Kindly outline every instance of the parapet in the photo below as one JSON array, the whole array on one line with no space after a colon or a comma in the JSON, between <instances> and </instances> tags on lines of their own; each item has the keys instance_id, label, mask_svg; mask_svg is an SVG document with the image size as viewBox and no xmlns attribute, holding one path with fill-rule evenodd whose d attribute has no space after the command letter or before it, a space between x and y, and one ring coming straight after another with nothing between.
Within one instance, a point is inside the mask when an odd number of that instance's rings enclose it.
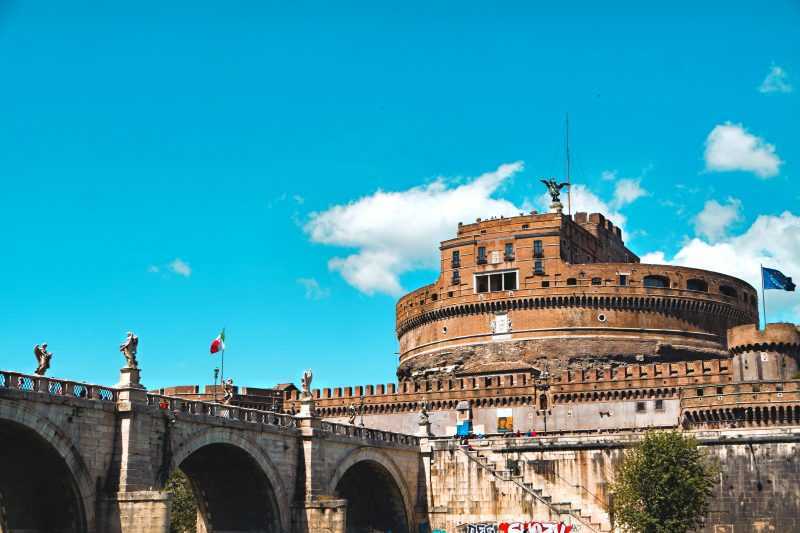
<instances>
[{"instance_id":1,"label":"parapet","mask_svg":"<svg viewBox=\"0 0 800 533\"><path fill-rule=\"evenodd\" d=\"M759 330L756 324L741 325L729 329L727 333L728 349L734 353L738 353L743 351L763 349L767 347L776 347L800 348L800 329L793 323L772 323L766 325L765 330Z\"/></svg>"}]
</instances>

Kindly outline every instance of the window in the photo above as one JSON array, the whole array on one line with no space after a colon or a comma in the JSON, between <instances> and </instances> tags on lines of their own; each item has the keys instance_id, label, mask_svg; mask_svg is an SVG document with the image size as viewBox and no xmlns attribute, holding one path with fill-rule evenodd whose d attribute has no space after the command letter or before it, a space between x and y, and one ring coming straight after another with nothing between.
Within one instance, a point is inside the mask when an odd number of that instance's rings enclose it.
<instances>
[{"instance_id":1,"label":"window","mask_svg":"<svg viewBox=\"0 0 800 533\"><path fill-rule=\"evenodd\" d=\"M452 273L452 284L455 285L460 284L461 280L460 279L460 271L455 269Z\"/></svg>"},{"instance_id":2,"label":"window","mask_svg":"<svg viewBox=\"0 0 800 533\"><path fill-rule=\"evenodd\" d=\"M460 267L460 252L458 251L453 251L452 254L452 259L451 264L452 262L452 268L456 268Z\"/></svg>"},{"instance_id":3,"label":"window","mask_svg":"<svg viewBox=\"0 0 800 533\"><path fill-rule=\"evenodd\" d=\"M651 275L644 277L643 282L644 287L653 288L669 288L669 279L663 276Z\"/></svg>"},{"instance_id":4,"label":"window","mask_svg":"<svg viewBox=\"0 0 800 533\"><path fill-rule=\"evenodd\" d=\"M601 285L602 283L602 279L599 277L593 277L591 280L591 284L594 285Z\"/></svg>"},{"instance_id":5,"label":"window","mask_svg":"<svg viewBox=\"0 0 800 533\"><path fill-rule=\"evenodd\" d=\"M505 246L504 253L504 257L505 261L513 261L514 259L514 252L513 243L506 243Z\"/></svg>"},{"instance_id":6,"label":"window","mask_svg":"<svg viewBox=\"0 0 800 533\"><path fill-rule=\"evenodd\" d=\"M550 282L547 280L545 280L541 282L542 289L543 288L547 288L550 286Z\"/></svg>"},{"instance_id":7,"label":"window","mask_svg":"<svg viewBox=\"0 0 800 533\"><path fill-rule=\"evenodd\" d=\"M566 281L566 285L569 286L573 286L577 285L577 281L576 278L568 278Z\"/></svg>"},{"instance_id":8,"label":"window","mask_svg":"<svg viewBox=\"0 0 800 533\"><path fill-rule=\"evenodd\" d=\"M533 244L534 244L533 249L533 257L536 258L544 258L542 242L541 240L535 240Z\"/></svg>"},{"instance_id":9,"label":"window","mask_svg":"<svg viewBox=\"0 0 800 533\"><path fill-rule=\"evenodd\" d=\"M698 388L697 391L697 395L698 397L702 397L704 394L704 389L702 388Z\"/></svg>"},{"instance_id":10,"label":"window","mask_svg":"<svg viewBox=\"0 0 800 533\"><path fill-rule=\"evenodd\" d=\"M724 391L724 388L722 387L716 387L716 394L719 395L723 395Z\"/></svg>"},{"instance_id":11,"label":"window","mask_svg":"<svg viewBox=\"0 0 800 533\"><path fill-rule=\"evenodd\" d=\"M454 296L454 292L450 291L447 293L448 297L452 297Z\"/></svg>"},{"instance_id":12,"label":"window","mask_svg":"<svg viewBox=\"0 0 800 533\"><path fill-rule=\"evenodd\" d=\"M708 291L708 284L704 280L698 279L689 279L687 282L687 289L695 291L706 292Z\"/></svg>"},{"instance_id":13,"label":"window","mask_svg":"<svg viewBox=\"0 0 800 533\"><path fill-rule=\"evenodd\" d=\"M619 274L619 285L622 286L627 286L628 284L628 275L624 274Z\"/></svg>"},{"instance_id":14,"label":"window","mask_svg":"<svg viewBox=\"0 0 800 533\"><path fill-rule=\"evenodd\" d=\"M432 294L431 296L431 300L433 301L437 301L438 299L438 294Z\"/></svg>"},{"instance_id":15,"label":"window","mask_svg":"<svg viewBox=\"0 0 800 533\"><path fill-rule=\"evenodd\" d=\"M477 264L485 264L487 263L486 252L486 248L482 246L478 247L478 251Z\"/></svg>"},{"instance_id":16,"label":"window","mask_svg":"<svg viewBox=\"0 0 800 533\"><path fill-rule=\"evenodd\" d=\"M543 265L543 261L539 260L535 260L534 265L534 274L541 275L545 273Z\"/></svg>"},{"instance_id":17,"label":"window","mask_svg":"<svg viewBox=\"0 0 800 533\"><path fill-rule=\"evenodd\" d=\"M639 413L646 412L646 403L643 401L639 401L637 402L636 403L636 412Z\"/></svg>"},{"instance_id":18,"label":"window","mask_svg":"<svg viewBox=\"0 0 800 533\"><path fill-rule=\"evenodd\" d=\"M735 288L725 285L721 285L719 288L720 293L726 296L733 297L731 298L736 298L737 296L737 292Z\"/></svg>"},{"instance_id":19,"label":"window","mask_svg":"<svg viewBox=\"0 0 800 533\"><path fill-rule=\"evenodd\" d=\"M488 273L475 275L475 280L476 292L480 293L516 290L518 286L518 271L512 271L510 272Z\"/></svg>"},{"instance_id":20,"label":"window","mask_svg":"<svg viewBox=\"0 0 800 533\"><path fill-rule=\"evenodd\" d=\"M655 410L658 411L664 411L664 400L662 399L658 399L656 400L655 401Z\"/></svg>"}]
</instances>

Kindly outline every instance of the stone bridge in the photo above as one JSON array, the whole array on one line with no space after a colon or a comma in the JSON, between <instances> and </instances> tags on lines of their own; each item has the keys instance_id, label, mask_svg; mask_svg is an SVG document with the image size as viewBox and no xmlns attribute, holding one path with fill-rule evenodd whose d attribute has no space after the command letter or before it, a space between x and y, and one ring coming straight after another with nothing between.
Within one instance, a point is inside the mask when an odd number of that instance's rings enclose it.
<instances>
[{"instance_id":1,"label":"stone bridge","mask_svg":"<svg viewBox=\"0 0 800 533\"><path fill-rule=\"evenodd\" d=\"M313 408L295 416L149 394L136 384L108 387L5 371L0 373L0 533L21 532L100 533L163 532L169 531L170 498L163 488L172 471L180 469L189 477L198 505L198 530L208 532L294 532L317 531L336 533L352 530L410 532L426 521L426 484L418 437L323 421L313 415Z\"/></svg>"}]
</instances>

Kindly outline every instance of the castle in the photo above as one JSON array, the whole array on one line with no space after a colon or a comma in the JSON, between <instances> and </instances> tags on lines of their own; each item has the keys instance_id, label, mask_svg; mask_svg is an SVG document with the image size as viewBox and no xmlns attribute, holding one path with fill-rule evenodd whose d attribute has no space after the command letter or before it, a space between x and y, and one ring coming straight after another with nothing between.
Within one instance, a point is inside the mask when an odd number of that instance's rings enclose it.
<instances>
[{"instance_id":1,"label":"castle","mask_svg":"<svg viewBox=\"0 0 800 533\"><path fill-rule=\"evenodd\" d=\"M715 426L800 418L800 402L787 402L782 392L796 391L800 330L792 324L771 324L759 332L757 293L751 285L734 277L693 268L644 264L623 244L621 229L598 213L567 216L558 211L460 223L455 238L441 242L439 279L402 297L396 305L396 330L400 348L397 384L361 385L313 391L320 417L346 423L354 410L368 427L414 433L421 401L427 403L434 435L455 435L462 424L475 434L614 431L652 427ZM291 410L297 404L298 392L288 392L284 407Z\"/></svg>"}]
</instances>

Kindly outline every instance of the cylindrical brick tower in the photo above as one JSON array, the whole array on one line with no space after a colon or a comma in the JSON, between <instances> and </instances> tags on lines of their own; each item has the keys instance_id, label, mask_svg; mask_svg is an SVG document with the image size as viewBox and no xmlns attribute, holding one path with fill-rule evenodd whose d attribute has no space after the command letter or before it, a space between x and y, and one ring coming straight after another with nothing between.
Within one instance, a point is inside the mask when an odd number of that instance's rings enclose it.
<instances>
[{"instance_id":1,"label":"cylindrical brick tower","mask_svg":"<svg viewBox=\"0 0 800 533\"><path fill-rule=\"evenodd\" d=\"M401 297L396 306L396 330L400 345L399 379L419 379L432 375L462 375L541 370L546 364L551 370L570 367L583 368L617 362L654 362L729 357L727 330L736 325L758 323L757 292L746 282L726 275L691 268L641 264L638 257L624 246L620 229L599 214L576 213L573 218L557 212L480 220L472 224L459 224L457 237L441 242L441 271L437 281Z\"/></svg>"}]
</instances>

